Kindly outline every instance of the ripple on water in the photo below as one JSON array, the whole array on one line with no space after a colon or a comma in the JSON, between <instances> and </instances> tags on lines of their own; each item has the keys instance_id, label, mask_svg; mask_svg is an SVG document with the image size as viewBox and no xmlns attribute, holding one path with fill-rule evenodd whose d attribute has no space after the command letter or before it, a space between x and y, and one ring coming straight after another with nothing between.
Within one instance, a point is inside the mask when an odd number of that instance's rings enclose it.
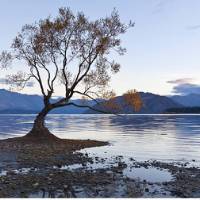
<instances>
[{"instance_id":1,"label":"ripple on water","mask_svg":"<svg viewBox=\"0 0 200 200\"><path fill-rule=\"evenodd\" d=\"M127 157L132 157L139 161L153 159L158 160L162 159L164 161L171 159L178 161L183 158L188 162L192 159L195 159L197 164L200 166L200 160L199 158L200 150L199 146L200 142L200 115L125 115L121 116L109 115L61 115L48 115L46 123L51 132L53 132L58 137L70 139L91 139L110 142L113 146L109 146L95 148L91 148L88 152L95 152L102 156L102 152L106 151L113 156L121 154ZM31 130L35 115L0 115L0 139L4 139L10 137L14 137L23 135Z\"/></svg>"}]
</instances>

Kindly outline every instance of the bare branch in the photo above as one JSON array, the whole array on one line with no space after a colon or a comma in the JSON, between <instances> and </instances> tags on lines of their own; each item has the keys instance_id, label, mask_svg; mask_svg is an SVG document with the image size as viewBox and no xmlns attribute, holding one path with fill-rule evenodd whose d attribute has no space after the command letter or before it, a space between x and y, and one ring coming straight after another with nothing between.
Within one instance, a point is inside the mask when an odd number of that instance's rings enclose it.
<instances>
[{"instance_id":1,"label":"bare branch","mask_svg":"<svg viewBox=\"0 0 200 200\"><path fill-rule=\"evenodd\" d=\"M114 62L110 62L108 57L111 51L115 51L120 55L126 51L121 45L121 41L119 36L125 33L127 29L133 26L133 23L127 24L122 23L116 10L113 10L110 16L93 21L86 18L83 13L74 14L69 8L60 8L58 15L54 18L48 17L48 18L41 20L37 23L23 26L21 31L14 40L12 46L13 50L13 54L10 58L9 54L4 54L3 59L0 56L0 60L8 61L12 58L18 59L26 62L26 66L29 70L28 74L38 82L43 96L45 106L49 109L60 106L64 106L69 103L70 97L71 99L76 92L96 101L97 100L91 96L92 92L97 93L107 89L112 75L119 71L120 65ZM56 91L56 81L60 79L60 76L64 85L63 97L64 98L55 103L51 103L52 94ZM85 92L83 94L78 88L85 88ZM18 83L17 79L15 79L16 83Z\"/></svg>"},{"instance_id":2,"label":"bare branch","mask_svg":"<svg viewBox=\"0 0 200 200\"><path fill-rule=\"evenodd\" d=\"M100 113L109 114L113 114L111 112L107 112L102 110L96 109L95 108L88 105L82 105L76 104L72 102L69 102L71 103L57 105L56 108L61 107L70 106L71 105L82 108L87 108Z\"/></svg>"},{"instance_id":3,"label":"bare branch","mask_svg":"<svg viewBox=\"0 0 200 200\"><path fill-rule=\"evenodd\" d=\"M98 100L94 98L90 95L84 92L85 93L83 93L79 91L74 91L74 94L79 94L89 98L90 99L94 101L98 104L100 104L100 102Z\"/></svg>"},{"instance_id":4,"label":"bare branch","mask_svg":"<svg viewBox=\"0 0 200 200\"><path fill-rule=\"evenodd\" d=\"M33 76L22 72L18 72L17 74L9 75L7 75L6 80L7 84L10 84L12 89L13 88L16 86L19 90L21 90L25 87L28 82Z\"/></svg>"}]
</instances>

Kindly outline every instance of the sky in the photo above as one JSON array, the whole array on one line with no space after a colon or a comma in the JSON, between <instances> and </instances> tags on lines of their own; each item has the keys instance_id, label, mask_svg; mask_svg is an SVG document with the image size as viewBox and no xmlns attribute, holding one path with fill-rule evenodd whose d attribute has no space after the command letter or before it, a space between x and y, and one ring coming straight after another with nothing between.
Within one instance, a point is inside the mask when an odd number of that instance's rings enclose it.
<instances>
[{"instance_id":1,"label":"sky","mask_svg":"<svg viewBox=\"0 0 200 200\"><path fill-rule=\"evenodd\" d=\"M75 12L82 11L91 19L95 19L109 15L114 7L118 10L122 21L128 23L130 19L135 23L135 27L128 30L126 34L122 36L122 45L127 48L127 53L122 57L116 56L115 60L120 63L122 67L119 73L112 78L111 86L116 92L119 95L130 89L136 89L140 91L150 92L162 95L200 93L200 6L200 0L55 0L0 0L0 50L9 49L12 41L24 24L32 23L48 16L56 16L59 7L69 7ZM21 93L40 94L37 86L25 88ZM1 78L8 73L17 71L19 67L17 63L7 72L1 72L0 77ZM1 88L6 86L0 83ZM56 94L61 95L61 90Z\"/></svg>"}]
</instances>

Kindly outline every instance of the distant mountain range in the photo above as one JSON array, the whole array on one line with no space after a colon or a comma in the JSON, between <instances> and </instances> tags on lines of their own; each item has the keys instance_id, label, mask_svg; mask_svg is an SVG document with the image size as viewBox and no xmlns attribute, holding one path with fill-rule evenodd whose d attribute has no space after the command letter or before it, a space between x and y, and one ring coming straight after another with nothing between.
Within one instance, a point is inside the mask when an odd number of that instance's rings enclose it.
<instances>
[{"instance_id":1,"label":"distant mountain range","mask_svg":"<svg viewBox=\"0 0 200 200\"><path fill-rule=\"evenodd\" d=\"M200 94L192 94L184 96L174 95L176 96L162 96L150 93L139 92L143 102L143 106L139 113L147 113L151 114L156 113L163 113L167 110L174 109L179 111L183 108L188 107L200 107ZM4 89L0 89L0 114L33 114L38 112L42 109L43 105L43 101L41 96L37 95L30 95L13 92ZM86 108L80 108L72 106L66 106L68 107L59 108L52 111L51 113L58 114L70 114L97 113ZM129 106L124 106L122 113L135 113L133 108ZM115 101L122 105L124 101L123 96L117 96ZM97 109L99 108L99 105L95 105L95 102L88 100L87 104ZM80 99L72 100L72 101L78 104L82 103Z\"/></svg>"},{"instance_id":2,"label":"distant mountain range","mask_svg":"<svg viewBox=\"0 0 200 200\"><path fill-rule=\"evenodd\" d=\"M187 94L189 95L185 95L183 96L179 95L169 96L169 98L170 98L176 102L177 102L183 105L183 106L190 107L196 107L200 106L200 94Z\"/></svg>"},{"instance_id":3,"label":"distant mountain range","mask_svg":"<svg viewBox=\"0 0 200 200\"><path fill-rule=\"evenodd\" d=\"M39 112L43 107L43 100L42 96L36 95L30 95L13 92L2 89L0 89L0 114L34 114ZM86 108L82 108L71 106L66 106L68 107L58 108L51 111L52 114L79 114L83 113L88 109ZM77 99L78 100L72 100L75 104L80 104L81 100ZM95 103L92 101L85 102L91 106L93 106Z\"/></svg>"}]
</instances>

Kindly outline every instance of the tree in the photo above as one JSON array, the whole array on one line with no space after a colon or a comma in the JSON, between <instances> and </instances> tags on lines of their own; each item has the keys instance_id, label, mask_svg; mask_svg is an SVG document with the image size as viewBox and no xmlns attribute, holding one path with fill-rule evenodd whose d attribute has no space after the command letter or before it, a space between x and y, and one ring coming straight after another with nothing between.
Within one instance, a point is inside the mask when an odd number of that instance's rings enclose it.
<instances>
[{"instance_id":1,"label":"tree","mask_svg":"<svg viewBox=\"0 0 200 200\"><path fill-rule=\"evenodd\" d=\"M134 108L135 112L136 112L140 111L141 107L142 109L143 103L139 93L135 90L128 90L123 96L126 104L132 106Z\"/></svg>"},{"instance_id":2,"label":"tree","mask_svg":"<svg viewBox=\"0 0 200 200\"><path fill-rule=\"evenodd\" d=\"M26 69L8 77L10 83L23 88L29 80L33 79L39 84L43 97L44 107L36 118L32 129L26 136L45 137L51 134L45 126L45 117L52 109L72 105L80 107L84 107L93 108L87 105L77 105L69 100L76 94L95 100L98 95L108 93L108 84L111 78L112 74L118 73L121 66L108 58L111 52L117 52L120 56L124 54L126 50L121 45L120 35L126 32L128 28L133 27L134 23L125 24L120 21L118 12L114 9L109 17L103 18L93 21L89 20L84 14L79 12L76 16L69 8L60 8L57 17L53 19L49 17L34 24L23 26L21 31L14 40L12 44L13 53L10 59L17 59L26 63ZM61 84L64 92L63 97L56 102L52 102L52 96L56 89L56 82Z\"/></svg>"},{"instance_id":3,"label":"tree","mask_svg":"<svg viewBox=\"0 0 200 200\"><path fill-rule=\"evenodd\" d=\"M132 111L136 112L140 111L143 105L142 99L139 92L137 92L134 88L133 90L129 90L122 95L123 96L115 97L117 96L113 93L108 93L107 96L108 97L103 99L105 100L99 103L95 106L95 109L102 111L100 112L104 111L106 113L119 114L123 114L127 112L127 108L131 110L128 111L132 112Z\"/></svg>"},{"instance_id":4,"label":"tree","mask_svg":"<svg viewBox=\"0 0 200 200\"><path fill-rule=\"evenodd\" d=\"M4 70L7 69L7 68L11 63L12 58L11 54L6 51L3 51L0 55L0 70ZM1 77L1 82L2 84L6 84L6 79L2 78Z\"/></svg>"},{"instance_id":5,"label":"tree","mask_svg":"<svg viewBox=\"0 0 200 200\"><path fill-rule=\"evenodd\" d=\"M12 60L12 56L9 52L5 51L3 51L0 55L0 69L5 69L10 65Z\"/></svg>"}]
</instances>

